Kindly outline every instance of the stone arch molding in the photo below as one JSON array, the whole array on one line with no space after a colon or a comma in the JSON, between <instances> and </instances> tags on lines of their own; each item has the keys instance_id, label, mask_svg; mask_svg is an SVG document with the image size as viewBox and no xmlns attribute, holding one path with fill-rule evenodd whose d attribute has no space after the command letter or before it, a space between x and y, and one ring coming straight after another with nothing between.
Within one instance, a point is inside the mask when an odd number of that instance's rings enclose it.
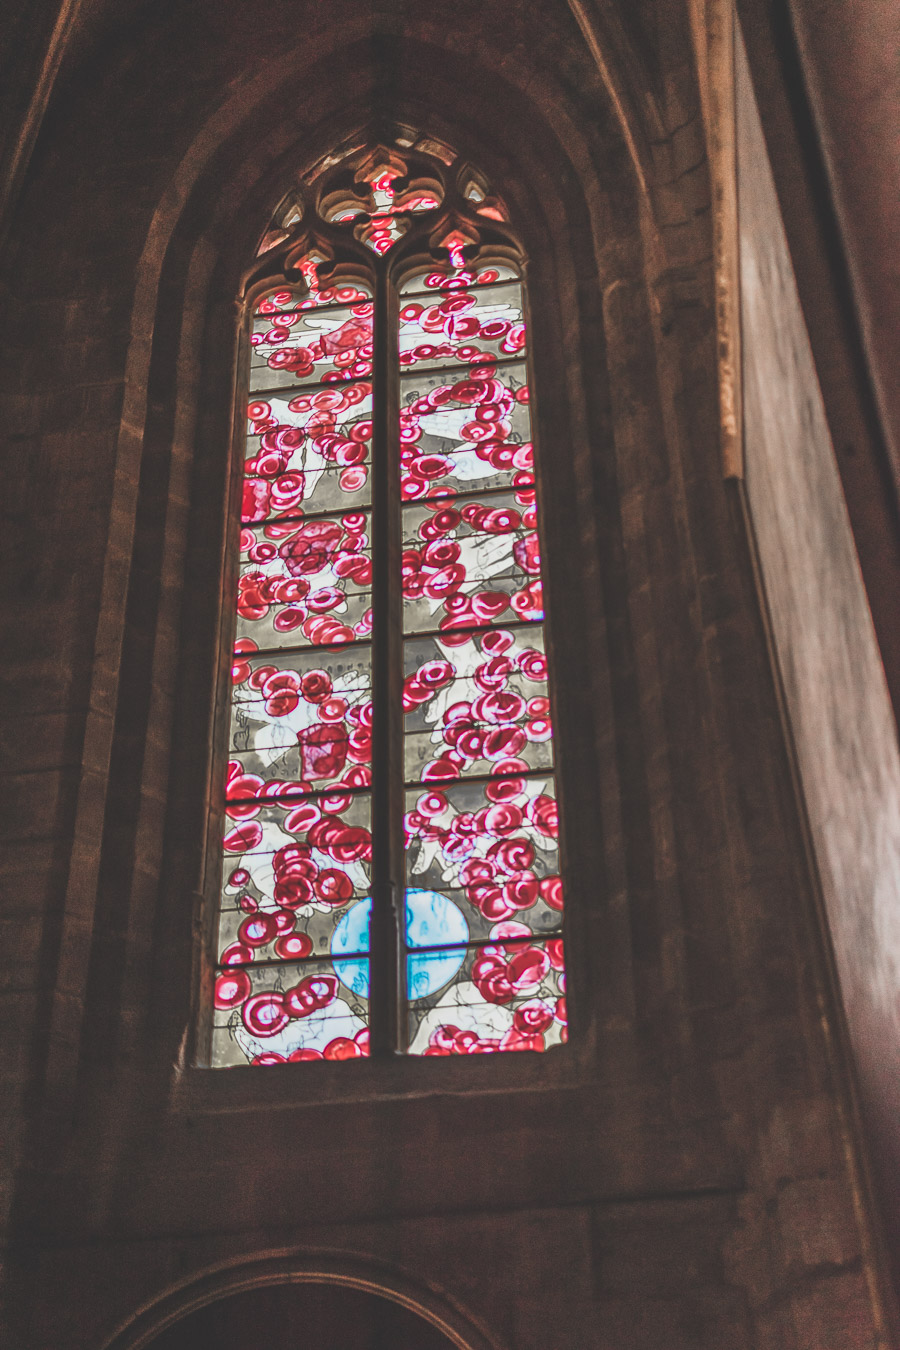
<instances>
[{"instance_id":1,"label":"stone arch molding","mask_svg":"<svg viewBox=\"0 0 900 1350\"><path fill-rule=\"evenodd\" d=\"M97 763L110 762L113 729L105 710L117 704L129 576L121 561L133 555L142 463L156 439L152 421L158 413L148 387L148 374L155 355L157 320L179 293L188 310L198 313L223 303L221 240L229 235L220 212L245 223L244 204L262 228L280 193L290 164L298 165L297 130L284 115L266 120L260 111L266 99L305 78L302 55L295 49L278 56L234 90L197 132L155 205L138 264L125 375L126 395L119 429L111 509L112 526L104 566L103 593L95 650L106 658L94 662L90 708L85 733L85 755ZM535 123L548 144L557 147L569 167L564 213L573 202L583 225L580 245L600 274L601 291L624 273L643 272L641 232L648 219L647 201L612 99L607 100L606 126L580 126L566 97L535 87L551 78L543 69L538 81L528 66L510 70L489 52L482 63L482 76L501 81L534 111ZM182 333L176 358L163 358L172 375L175 436L184 448L194 441L195 394L191 364L199 358L196 332ZM70 995L56 1000L50 1046L67 1047L73 1040L71 989L87 976L83 971L68 971L59 983ZM73 1096L76 1059L64 1048L60 1054L51 1049L47 1075L51 1096ZM68 881L79 925L93 921L83 912L94 905L95 887L75 863ZM598 142L613 149L619 177L615 203L609 198L592 153ZM317 69L324 70L329 50L338 55L371 34L361 22L349 32L334 33ZM177 572L185 544L177 528L165 526L164 565ZM76 856L85 859L98 856L101 839L84 837ZM78 815L85 832L95 831L102 814L88 809ZM211 184L222 193L210 219L203 216L203 200L209 203ZM436 33L417 34L405 41L429 42L432 54L439 52ZM475 157L482 137L466 127L470 153ZM326 116L311 135L320 139L336 121ZM260 147L256 158L247 151L248 138ZM515 150L511 128L506 128L509 154ZM447 113L463 119L459 101ZM353 130L355 123L347 122L338 130ZM419 101L424 105L427 91L419 90Z\"/></svg>"},{"instance_id":2,"label":"stone arch molding","mask_svg":"<svg viewBox=\"0 0 900 1350\"><path fill-rule=\"evenodd\" d=\"M152 1350L155 1339L192 1313L228 1297L265 1287L317 1284L360 1291L400 1305L437 1329L458 1350L509 1350L508 1344L491 1333L445 1291L421 1284L403 1272L364 1258L348 1257L325 1251L318 1253L288 1250L216 1265L172 1287L142 1307L101 1344L100 1350Z\"/></svg>"},{"instance_id":3,"label":"stone arch molding","mask_svg":"<svg viewBox=\"0 0 900 1350\"><path fill-rule=\"evenodd\" d=\"M344 53L373 39L375 32L371 17L362 16L335 26L321 41L320 53L312 68L304 67L303 48L290 49L270 59L263 68L239 84L200 128L180 161L154 213L141 258L135 316L147 314L148 295L141 304L141 297L160 275L165 254L183 212L204 172L231 140L254 119L267 100L289 99L299 81L326 82L328 65ZM624 70L636 63L619 53L619 60L603 59L598 43L585 37L587 51L607 94L609 113L628 155L636 181L645 197L652 172L648 142L664 133L654 100L639 87L623 91L623 85L636 83L625 79ZM595 174L585 136L574 109L559 98L560 90L535 77L534 68L523 61L519 68L487 48L479 52L480 74L518 92L534 108L586 181ZM412 36L409 49L450 54L446 31L423 21ZM643 120L632 109L639 96L649 111ZM133 324L133 333L149 331Z\"/></svg>"}]
</instances>

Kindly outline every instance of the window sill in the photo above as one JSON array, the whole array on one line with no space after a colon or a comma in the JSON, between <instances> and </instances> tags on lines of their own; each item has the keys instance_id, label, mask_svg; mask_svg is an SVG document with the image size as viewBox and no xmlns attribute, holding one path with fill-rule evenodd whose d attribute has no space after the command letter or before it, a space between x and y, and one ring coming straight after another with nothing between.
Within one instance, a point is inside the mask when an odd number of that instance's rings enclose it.
<instances>
[{"instance_id":1,"label":"window sill","mask_svg":"<svg viewBox=\"0 0 900 1350\"><path fill-rule=\"evenodd\" d=\"M585 1079L583 1057L568 1044L540 1053L525 1051L489 1056L408 1057L399 1055L389 1059L289 1064L268 1067L240 1066L231 1069L195 1067L178 1070L172 1082L170 1101L175 1112L217 1113L300 1108L450 1095L496 1095L576 1089Z\"/></svg>"}]
</instances>

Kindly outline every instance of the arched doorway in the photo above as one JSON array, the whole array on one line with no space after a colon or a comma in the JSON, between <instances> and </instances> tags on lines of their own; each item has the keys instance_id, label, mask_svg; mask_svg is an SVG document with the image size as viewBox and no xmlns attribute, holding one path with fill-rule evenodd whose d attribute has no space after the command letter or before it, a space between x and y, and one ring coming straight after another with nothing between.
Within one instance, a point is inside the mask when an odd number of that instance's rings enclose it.
<instances>
[{"instance_id":1,"label":"arched doorway","mask_svg":"<svg viewBox=\"0 0 900 1350\"><path fill-rule=\"evenodd\" d=\"M322 1283L265 1285L219 1299L184 1316L148 1344L148 1350L282 1350L390 1350L448 1350L454 1344L432 1323L390 1298L354 1288Z\"/></svg>"}]
</instances>

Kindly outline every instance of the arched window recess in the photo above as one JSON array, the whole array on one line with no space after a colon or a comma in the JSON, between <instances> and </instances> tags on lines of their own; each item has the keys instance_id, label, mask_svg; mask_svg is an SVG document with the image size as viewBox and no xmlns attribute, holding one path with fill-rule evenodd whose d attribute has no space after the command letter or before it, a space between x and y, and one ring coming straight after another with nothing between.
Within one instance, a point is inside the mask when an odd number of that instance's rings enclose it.
<instances>
[{"instance_id":1,"label":"arched window recess","mask_svg":"<svg viewBox=\"0 0 900 1350\"><path fill-rule=\"evenodd\" d=\"M218 921L210 1059L213 1065L548 1049L567 1038L558 827L526 357L522 256L504 207L483 178L437 141L365 149L326 164L279 206L246 280L248 408L221 906Z\"/></svg>"}]
</instances>

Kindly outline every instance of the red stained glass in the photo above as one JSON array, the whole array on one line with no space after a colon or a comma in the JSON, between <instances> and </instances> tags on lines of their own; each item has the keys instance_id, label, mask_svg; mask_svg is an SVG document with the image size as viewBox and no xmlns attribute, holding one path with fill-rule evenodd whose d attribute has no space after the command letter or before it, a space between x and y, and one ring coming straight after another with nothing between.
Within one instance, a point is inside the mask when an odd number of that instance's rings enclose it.
<instances>
[{"instance_id":1,"label":"red stained glass","mask_svg":"<svg viewBox=\"0 0 900 1350\"><path fill-rule=\"evenodd\" d=\"M250 339L252 349L250 390L262 391L291 385L366 379L372 375L372 301L363 300L351 306L324 306L257 317Z\"/></svg>"},{"instance_id":2,"label":"red stained glass","mask_svg":"<svg viewBox=\"0 0 900 1350\"><path fill-rule=\"evenodd\" d=\"M356 222L355 235L377 254L386 254L409 229L408 215L431 211L440 206L442 194L432 186L410 183L398 191L397 180L404 177L403 171L388 164L378 164L363 176L368 190L367 210L360 211L353 207L343 208L333 219L348 219Z\"/></svg>"},{"instance_id":3,"label":"red stained glass","mask_svg":"<svg viewBox=\"0 0 900 1350\"><path fill-rule=\"evenodd\" d=\"M469 268L459 267L448 270L431 270L412 277L403 287L403 297L429 293L439 293L448 294L471 289L476 286L491 285L506 281L520 282L517 271L506 263L492 262L487 264L476 264Z\"/></svg>"},{"instance_id":4,"label":"red stained glass","mask_svg":"<svg viewBox=\"0 0 900 1350\"><path fill-rule=\"evenodd\" d=\"M437 512L423 506L408 507L404 514L403 561L403 587L407 632L439 629L448 634L459 629L486 626L498 621L537 620L543 618L539 547L533 506L523 509L515 494L499 494L442 498Z\"/></svg>"},{"instance_id":5,"label":"red stained glass","mask_svg":"<svg viewBox=\"0 0 900 1350\"><path fill-rule=\"evenodd\" d=\"M402 366L420 369L456 360L468 363L494 362L521 353L525 345L520 284L512 283L468 286L463 290L405 297L400 312L400 360Z\"/></svg>"},{"instance_id":6,"label":"red stained glass","mask_svg":"<svg viewBox=\"0 0 900 1350\"><path fill-rule=\"evenodd\" d=\"M446 174L458 178L452 151L422 141L409 151L374 151L350 179L339 166L317 191L328 256L316 243L290 266L303 285L274 281L253 306L229 757L226 774L223 872L211 1060L224 1066L367 1057L385 975L370 954L370 925L382 922L378 879L391 848L402 849L406 868L406 1034L392 1048L427 1056L545 1050L567 1040L559 830L522 292L516 269L478 242L486 220L507 220L502 202L469 183L470 220L442 215ZM385 494L372 496L390 376L374 359L380 333L387 335L399 360L399 422L382 434L396 438L399 472L387 487L401 506L401 536L390 538ZM402 590L402 667L373 689L373 650L395 651L378 626L387 584ZM406 249L411 260L392 313L374 308L379 257ZM372 738L402 704L403 742L385 763L372 761ZM381 808L392 773L406 782L405 814L394 828ZM359 261L359 242L373 255L367 279ZM270 249L293 248L287 227ZM447 262L428 261L437 238ZM341 239L357 244L341 263Z\"/></svg>"},{"instance_id":7,"label":"red stained glass","mask_svg":"<svg viewBox=\"0 0 900 1350\"><path fill-rule=\"evenodd\" d=\"M336 1060L366 1057L369 1053L367 1000L344 985L331 962L283 963L253 967L227 966L216 979L213 1045L213 1064L223 1067L246 1063L266 1065L327 1059Z\"/></svg>"},{"instance_id":8,"label":"red stained glass","mask_svg":"<svg viewBox=\"0 0 900 1350\"><path fill-rule=\"evenodd\" d=\"M404 683L406 781L445 783L464 777L505 774L516 780L524 772L545 771L553 766L552 733L542 632L531 625L465 634L464 642L449 645L438 637L406 642L407 672ZM507 786L501 796L512 790Z\"/></svg>"},{"instance_id":9,"label":"red stained glass","mask_svg":"<svg viewBox=\"0 0 900 1350\"><path fill-rule=\"evenodd\" d=\"M245 650L289 645L349 643L370 634L372 564L368 546L368 515L362 511L341 515L294 518L274 528L244 528L241 533L241 572L237 594L238 638L245 640Z\"/></svg>"},{"instance_id":10,"label":"red stained glass","mask_svg":"<svg viewBox=\"0 0 900 1350\"><path fill-rule=\"evenodd\" d=\"M261 655L243 652L236 656L233 681L230 775L232 762L263 784L282 782L302 792L333 785L355 790L368 784L370 774L372 709L370 647L353 645L333 653L318 649ZM255 795L267 796L291 790L258 786ZM227 798L233 790L226 786Z\"/></svg>"},{"instance_id":11,"label":"red stained glass","mask_svg":"<svg viewBox=\"0 0 900 1350\"><path fill-rule=\"evenodd\" d=\"M561 940L539 942L518 938L515 923L498 924L497 941L459 950L462 961L459 972L443 991L413 1001L410 1053L426 1055L478 1054L528 1050L542 1051L567 1040L566 1002ZM419 956L423 972L447 958L444 953L432 953Z\"/></svg>"},{"instance_id":12,"label":"red stained glass","mask_svg":"<svg viewBox=\"0 0 900 1350\"><path fill-rule=\"evenodd\" d=\"M464 492L476 487L514 487L524 494L533 486L533 460L525 365L519 360L500 365L479 363L402 377L401 386L402 493L405 501L445 496L447 489ZM533 506L533 497L522 496L518 506Z\"/></svg>"},{"instance_id":13,"label":"red stained glass","mask_svg":"<svg viewBox=\"0 0 900 1350\"><path fill-rule=\"evenodd\" d=\"M409 932L409 1052L428 1055L541 1050L566 1039L561 927L563 907L547 664L544 639L541 561L533 467L521 286L503 269L472 271L453 249L454 268L402 288L400 318L401 413L403 532L405 775L421 786L408 794L405 828L409 926L416 911L438 912L450 939L432 946Z\"/></svg>"}]
</instances>

